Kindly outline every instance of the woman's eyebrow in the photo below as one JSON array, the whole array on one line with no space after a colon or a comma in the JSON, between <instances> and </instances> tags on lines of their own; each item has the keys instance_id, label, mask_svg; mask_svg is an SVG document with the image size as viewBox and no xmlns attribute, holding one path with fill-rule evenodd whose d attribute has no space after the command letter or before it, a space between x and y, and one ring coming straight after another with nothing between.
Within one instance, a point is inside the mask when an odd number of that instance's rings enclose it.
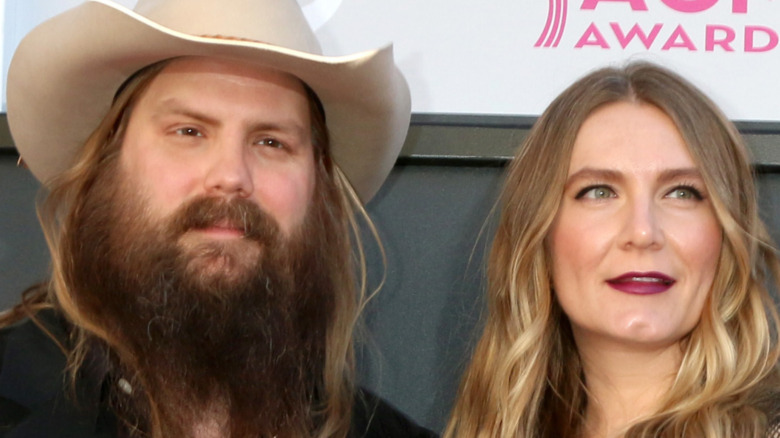
<instances>
[{"instance_id":1,"label":"woman's eyebrow","mask_svg":"<svg viewBox=\"0 0 780 438\"><path fill-rule=\"evenodd\" d=\"M660 176L659 179L660 182L664 183L679 179L696 179L701 180L702 178L700 171L694 167L688 168L682 168L668 169L663 171Z\"/></svg>"},{"instance_id":2,"label":"woman's eyebrow","mask_svg":"<svg viewBox=\"0 0 780 438\"><path fill-rule=\"evenodd\" d=\"M613 182L621 180L624 178L622 173L618 171L610 169L604 169L588 167L585 167L570 175L567 179L565 186L567 188L576 181L581 179L596 180L606 182Z\"/></svg>"},{"instance_id":3,"label":"woman's eyebrow","mask_svg":"<svg viewBox=\"0 0 780 438\"><path fill-rule=\"evenodd\" d=\"M596 180L606 182L614 182L622 180L624 177L622 173L618 171L610 169L604 169L588 167L584 167L569 176L566 182L566 187L581 179ZM687 167L685 168L678 168L666 169L661 172L658 178L658 182L665 183L679 179L693 179L702 180L701 172L696 167Z\"/></svg>"}]
</instances>

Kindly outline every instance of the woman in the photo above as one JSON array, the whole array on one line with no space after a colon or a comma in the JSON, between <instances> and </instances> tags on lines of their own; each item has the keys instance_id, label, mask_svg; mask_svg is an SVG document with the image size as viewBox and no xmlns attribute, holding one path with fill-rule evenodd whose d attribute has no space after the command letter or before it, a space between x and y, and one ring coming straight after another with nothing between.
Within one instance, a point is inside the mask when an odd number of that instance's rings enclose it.
<instances>
[{"instance_id":1,"label":"woman","mask_svg":"<svg viewBox=\"0 0 780 438\"><path fill-rule=\"evenodd\" d=\"M780 353L777 341L778 316L764 282L767 277L777 283L780 266L758 212L755 189L747 152L736 130L708 98L677 75L651 64L637 63L622 69L605 68L586 76L564 91L540 117L510 168L500 202L501 215L488 264L488 313L485 328L464 378L445 437L773 437L772 424L777 414L772 402L780 388L776 363Z\"/></svg>"}]
</instances>

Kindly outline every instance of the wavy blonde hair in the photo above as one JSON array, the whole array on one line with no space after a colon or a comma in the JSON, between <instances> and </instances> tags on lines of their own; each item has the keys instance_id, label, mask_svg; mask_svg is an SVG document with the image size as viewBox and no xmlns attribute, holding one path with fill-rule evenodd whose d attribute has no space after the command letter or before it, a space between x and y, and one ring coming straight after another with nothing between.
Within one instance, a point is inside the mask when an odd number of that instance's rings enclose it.
<instances>
[{"instance_id":1,"label":"wavy blonde hair","mask_svg":"<svg viewBox=\"0 0 780 438\"><path fill-rule=\"evenodd\" d=\"M519 437L524 438L569 437L581 435L587 394L579 358L568 321L551 290L551 253L546 241L561 201L574 141L582 124L596 109L613 102L628 101L655 105L671 118L682 135L706 185L723 234L723 243L712 288L699 322L682 343L683 359L675 378L658 411L627 428L625 437L761 437L772 418L771 397L778 392L778 314L765 284L770 278L777 287L780 269L771 240L758 214L756 189L747 151L737 130L705 95L674 73L649 63L633 63L621 69L607 67L581 78L556 98L536 123L510 166L498 207L501 212L488 263L488 308L484 330L462 382L445 437Z\"/></svg>"},{"instance_id":2,"label":"wavy blonde hair","mask_svg":"<svg viewBox=\"0 0 780 438\"><path fill-rule=\"evenodd\" d=\"M313 435L317 437L346 437L350 427L351 412L355 395L353 334L360 314L368 298L365 254L360 237L359 220L365 222L377 243L384 261L384 252L373 224L353 188L336 163L332 161L324 112L314 92L304 84L309 101L318 185L315 196L324 198L327 213L333 217L336 227L329 236L330 251L339 255L334 283L343 287L334 297L335 311L329 322L324 366L317 390L319 401L311 410L318 426ZM40 309L55 308L72 324L69 343L60 347L67 356L72 385L96 337L117 351L126 351L125 347L100 324L96 318L80 309L68 283L64 267L69 256L62 249L63 234L71 219L84 204L85 196L95 184L99 169L118 159L124 133L134 105L152 81L169 61L164 61L145 68L128 79L118 92L104 119L86 142L74 165L47 184L51 191L42 194L38 204L38 213L52 256L52 274L49 283L25 291L21 303L0 317L0 326L9 325L25 317L31 317L43 330L47 329L34 318ZM151 436L161 438L159 408L149 399L151 410Z\"/></svg>"}]
</instances>

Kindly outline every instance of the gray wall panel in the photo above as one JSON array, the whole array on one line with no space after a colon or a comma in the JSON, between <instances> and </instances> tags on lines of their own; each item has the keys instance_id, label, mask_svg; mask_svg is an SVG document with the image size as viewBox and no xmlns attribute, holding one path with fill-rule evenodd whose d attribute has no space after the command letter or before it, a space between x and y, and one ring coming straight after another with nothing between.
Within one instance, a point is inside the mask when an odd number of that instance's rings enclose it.
<instances>
[{"instance_id":1,"label":"gray wall panel","mask_svg":"<svg viewBox=\"0 0 780 438\"><path fill-rule=\"evenodd\" d=\"M40 230L35 212L34 201L39 185L28 170L16 167L16 157L11 154L2 154L0 158L0 308L4 308L16 302L21 291L30 285L46 278L48 267L48 252L43 234Z\"/></svg>"},{"instance_id":2,"label":"gray wall panel","mask_svg":"<svg viewBox=\"0 0 780 438\"><path fill-rule=\"evenodd\" d=\"M370 336L361 365L361 375L368 386L375 388L396 405L430 427L437 429L441 428L455 393L458 378L467 355L465 350L481 311L481 269L485 238L476 243L491 207L501 175L500 169L486 167L418 166L397 166L379 194L369 205L369 210L381 232L387 254L387 282L381 291L369 305L365 317ZM374 250L372 267L375 272L381 263Z\"/></svg>"}]
</instances>

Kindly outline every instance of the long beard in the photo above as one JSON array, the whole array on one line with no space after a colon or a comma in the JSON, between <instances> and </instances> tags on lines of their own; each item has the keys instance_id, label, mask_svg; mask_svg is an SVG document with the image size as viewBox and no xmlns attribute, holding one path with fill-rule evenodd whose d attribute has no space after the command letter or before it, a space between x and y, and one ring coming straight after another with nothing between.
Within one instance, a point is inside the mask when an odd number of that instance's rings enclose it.
<instances>
[{"instance_id":1,"label":"long beard","mask_svg":"<svg viewBox=\"0 0 780 438\"><path fill-rule=\"evenodd\" d=\"M114 382L124 379L131 385L115 385L110 395L114 408L128 429L144 435L157 428L165 436L190 436L200 423L212 424L232 437L303 437L317 427L313 410L321 383L328 323L333 320L336 285L323 259L329 257L324 244L328 229L318 222L318 202L313 203L302 227L289 238L282 237L275 222L252 202L236 199L197 198L164 220L151 220L142 199L128 183L116 183L104 171L102 185L99 180L72 219L64 250L73 258L68 275L78 307L106 331L108 348ZM244 238L225 241L194 241L189 236L216 224L238 226L244 230Z\"/></svg>"}]
</instances>

